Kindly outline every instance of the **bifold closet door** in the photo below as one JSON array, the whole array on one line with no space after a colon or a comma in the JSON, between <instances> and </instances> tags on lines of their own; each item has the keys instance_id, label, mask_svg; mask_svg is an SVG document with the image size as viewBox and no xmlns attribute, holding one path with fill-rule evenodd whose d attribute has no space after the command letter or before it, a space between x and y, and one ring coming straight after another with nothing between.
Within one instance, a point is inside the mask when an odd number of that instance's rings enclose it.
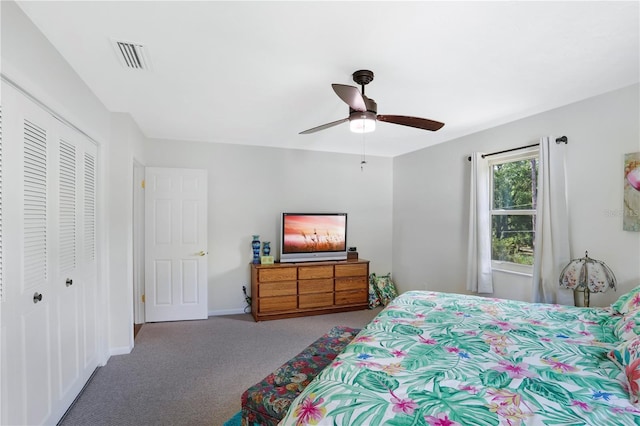
<instances>
[{"instance_id":1,"label":"bifold closet door","mask_svg":"<svg viewBox=\"0 0 640 426\"><path fill-rule=\"evenodd\" d=\"M96 233L96 147L72 129L62 126L59 130L54 146L55 163L57 171L52 187L57 190L53 201L55 224L53 224L56 249L53 268L54 300L57 317L54 321L57 334L54 339L59 383L57 393L61 401L71 403L97 364L96 310L97 296Z\"/></svg>"},{"instance_id":2,"label":"bifold closet door","mask_svg":"<svg viewBox=\"0 0 640 426\"><path fill-rule=\"evenodd\" d=\"M96 185L96 147L84 136L68 127L16 90L2 82L2 131L2 284L2 424L55 424L75 398L97 364L96 304L95 207Z\"/></svg>"}]
</instances>

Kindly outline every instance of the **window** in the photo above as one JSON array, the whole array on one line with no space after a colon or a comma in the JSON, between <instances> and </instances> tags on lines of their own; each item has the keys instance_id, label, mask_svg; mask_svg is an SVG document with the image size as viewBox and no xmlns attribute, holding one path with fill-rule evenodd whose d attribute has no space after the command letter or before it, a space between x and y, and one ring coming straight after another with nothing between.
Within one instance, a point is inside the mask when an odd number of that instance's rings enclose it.
<instances>
[{"instance_id":1,"label":"window","mask_svg":"<svg viewBox=\"0 0 640 426\"><path fill-rule=\"evenodd\" d=\"M534 149L494 158L489 161L491 190L490 195L491 237L492 265L493 269L504 269L519 272L530 272L534 257L534 244L536 217L537 182L538 164L538 150Z\"/></svg>"}]
</instances>

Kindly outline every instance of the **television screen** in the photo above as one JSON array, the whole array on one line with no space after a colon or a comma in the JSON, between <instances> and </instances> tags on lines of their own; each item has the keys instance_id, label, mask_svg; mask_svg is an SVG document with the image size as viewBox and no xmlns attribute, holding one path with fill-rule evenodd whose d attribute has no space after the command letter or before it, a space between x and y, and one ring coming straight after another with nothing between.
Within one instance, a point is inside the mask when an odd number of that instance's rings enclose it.
<instances>
[{"instance_id":1,"label":"television screen","mask_svg":"<svg viewBox=\"0 0 640 426\"><path fill-rule=\"evenodd\" d=\"M328 260L338 260L346 258L347 243L346 239L347 233L347 213L283 213L282 222L281 261Z\"/></svg>"}]
</instances>

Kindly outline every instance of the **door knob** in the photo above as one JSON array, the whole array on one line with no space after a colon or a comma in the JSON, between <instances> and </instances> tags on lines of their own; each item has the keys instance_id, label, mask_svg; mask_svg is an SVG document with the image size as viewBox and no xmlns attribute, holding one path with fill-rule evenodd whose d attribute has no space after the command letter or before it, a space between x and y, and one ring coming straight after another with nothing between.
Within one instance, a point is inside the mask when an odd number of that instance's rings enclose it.
<instances>
[{"instance_id":1,"label":"door knob","mask_svg":"<svg viewBox=\"0 0 640 426\"><path fill-rule=\"evenodd\" d=\"M67 278L65 283L68 288L70 286L73 285L73 280L69 278Z\"/></svg>"},{"instance_id":2,"label":"door knob","mask_svg":"<svg viewBox=\"0 0 640 426\"><path fill-rule=\"evenodd\" d=\"M38 302L42 301L42 294L35 292L34 296L33 297L33 301L34 303L38 303Z\"/></svg>"},{"instance_id":3,"label":"door knob","mask_svg":"<svg viewBox=\"0 0 640 426\"><path fill-rule=\"evenodd\" d=\"M202 251L201 251L197 254L200 256L206 256L204 255L208 254L208 252Z\"/></svg>"}]
</instances>

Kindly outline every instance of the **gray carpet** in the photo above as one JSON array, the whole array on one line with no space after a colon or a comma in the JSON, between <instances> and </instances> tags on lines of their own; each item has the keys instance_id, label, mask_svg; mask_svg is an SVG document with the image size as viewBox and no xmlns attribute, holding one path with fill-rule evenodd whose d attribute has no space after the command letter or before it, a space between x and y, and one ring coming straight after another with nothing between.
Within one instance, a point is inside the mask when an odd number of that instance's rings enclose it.
<instances>
[{"instance_id":1,"label":"gray carpet","mask_svg":"<svg viewBox=\"0 0 640 426\"><path fill-rule=\"evenodd\" d=\"M134 350L130 354L111 357L106 366L100 368L73 406L62 420L59 425L221 425L239 410L241 394L336 325L362 328L381 310L377 309L262 322L256 323L249 314L211 317L207 320L145 324L137 336Z\"/></svg>"}]
</instances>

